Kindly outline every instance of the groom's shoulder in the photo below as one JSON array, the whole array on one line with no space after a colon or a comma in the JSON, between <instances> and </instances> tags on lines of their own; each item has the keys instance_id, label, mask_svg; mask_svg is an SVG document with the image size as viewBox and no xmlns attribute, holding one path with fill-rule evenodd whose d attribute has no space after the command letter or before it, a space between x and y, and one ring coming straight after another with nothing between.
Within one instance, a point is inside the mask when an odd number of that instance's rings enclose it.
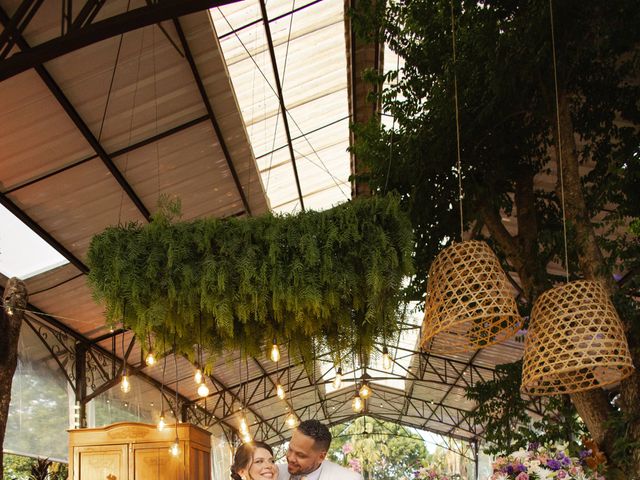
<instances>
[{"instance_id":1,"label":"groom's shoulder","mask_svg":"<svg viewBox=\"0 0 640 480\"><path fill-rule=\"evenodd\" d=\"M335 474L340 473L340 479L351 480L360 480L363 478L359 474L353 471L335 463L325 460L324 464L325 463L328 467L329 471Z\"/></svg>"}]
</instances>

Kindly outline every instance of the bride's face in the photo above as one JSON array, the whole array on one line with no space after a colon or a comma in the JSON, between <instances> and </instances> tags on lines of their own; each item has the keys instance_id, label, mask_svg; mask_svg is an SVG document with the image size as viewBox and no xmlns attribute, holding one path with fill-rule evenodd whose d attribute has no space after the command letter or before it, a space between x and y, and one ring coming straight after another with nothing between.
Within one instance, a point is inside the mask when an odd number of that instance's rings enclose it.
<instances>
[{"instance_id":1,"label":"bride's face","mask_svg":"<svg viewBox=\"0 0 640 480\"><path fill-rule=\"evenodd\" d=\"M254 480L276 480L278 475L278 471L273 458L269 451L263 448L257 448L254 454L252 462L248 472L249 473L248 478Z\"/></svg>"}]
</instances>

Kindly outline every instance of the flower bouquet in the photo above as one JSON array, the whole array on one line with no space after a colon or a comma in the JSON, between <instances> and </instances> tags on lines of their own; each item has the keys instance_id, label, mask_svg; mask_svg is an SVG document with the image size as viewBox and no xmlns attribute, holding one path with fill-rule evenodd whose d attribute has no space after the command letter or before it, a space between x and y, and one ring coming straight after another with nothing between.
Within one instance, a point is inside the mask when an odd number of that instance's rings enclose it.
<instances>
[{"instance_id":1,"label":"flower bouquet","mask_svg":"<svg viewBox=\"0 0 640 480\"><path fill-rule=\"evenodd\" d=\"M542 447L537 444L531 444L528 450L521 449L505 457L497 457L493 464L493 473L489 480L546 480L550 479L565 480L605 480L601 473L601 468L604 464L604 458L601 453L592 449L581 450L577 458L570 456L566 445L558 444L552 447Z\"/></svg>"},{"instance_id":2,"label":"flower bouquet","mask_svg":"<svg viewBox=\"0 0 640 480\"><path fill-rule=\"evenodd\" d=\"M414 479L419 480L460 480L460 474L448 474L440 472L438 467L434 465L428 465L420 468L414 472Z\"/></svg>"}]
</instances>

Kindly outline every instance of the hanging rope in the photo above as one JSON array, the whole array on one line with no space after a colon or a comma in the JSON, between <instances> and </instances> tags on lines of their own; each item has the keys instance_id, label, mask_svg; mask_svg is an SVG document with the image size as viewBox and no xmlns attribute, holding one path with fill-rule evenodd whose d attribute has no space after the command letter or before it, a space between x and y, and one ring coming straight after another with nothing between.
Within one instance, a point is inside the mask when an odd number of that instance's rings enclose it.
<instances>
[{"instance_id":1,"label":"hanging rope","mask_svg":"<svg viewBox=\"0 0 640 480\"><path fill-rule=\"evenodd\" d=\"M552 50L554 80L557 136L557 144L558 166L561 194L561 204L563 232L564 251L566 275L566 281L569 282L570 274L568 256L568 247L566 221L565 206L565 199L563 175L562 144L561 137L560 116L559 95L557 73L557 65L555 41L554 19L553 10L553 0L549 0L551 32Z\"/></svg>"},{"instance_id":2,"label":"hanging rope","mask_svg":"<svg viewBox=\"0 0 640 480\"><path fill-rule=\"evenodd\" d=\"M458 198L459 202L460 224L460 240L463 241L464 228L463 209L462 171L461 162L460 130L459 119L458 91L457 84L456 59L455 21L453 0L452 0L450 5L451 9L451 26L452 36L453 58L454 88L455 119L456 123L456 135L457 157L457 167L458 185L459 193Z\"/></svg>"}]
</instances>

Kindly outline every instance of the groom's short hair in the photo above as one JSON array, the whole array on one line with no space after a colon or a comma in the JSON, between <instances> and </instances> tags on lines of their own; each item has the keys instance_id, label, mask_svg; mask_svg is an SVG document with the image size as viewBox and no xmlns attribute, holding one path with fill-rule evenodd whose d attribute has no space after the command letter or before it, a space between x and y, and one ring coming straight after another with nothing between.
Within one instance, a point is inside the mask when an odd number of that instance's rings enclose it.
<instances>
[{"instance_id":1,"label":"groom's short hair","mask_svg":"<svg viewBox=\"0 0 640 480\"><path fill-rule=\"evenodd\" d=\"M314 446L317 450L328 451L330 445L332 440L332 436L327 426L326 426L317 420L310 419L301 422L297 429L299 432L314 439Z\"/></svg>"}]
</instances>

